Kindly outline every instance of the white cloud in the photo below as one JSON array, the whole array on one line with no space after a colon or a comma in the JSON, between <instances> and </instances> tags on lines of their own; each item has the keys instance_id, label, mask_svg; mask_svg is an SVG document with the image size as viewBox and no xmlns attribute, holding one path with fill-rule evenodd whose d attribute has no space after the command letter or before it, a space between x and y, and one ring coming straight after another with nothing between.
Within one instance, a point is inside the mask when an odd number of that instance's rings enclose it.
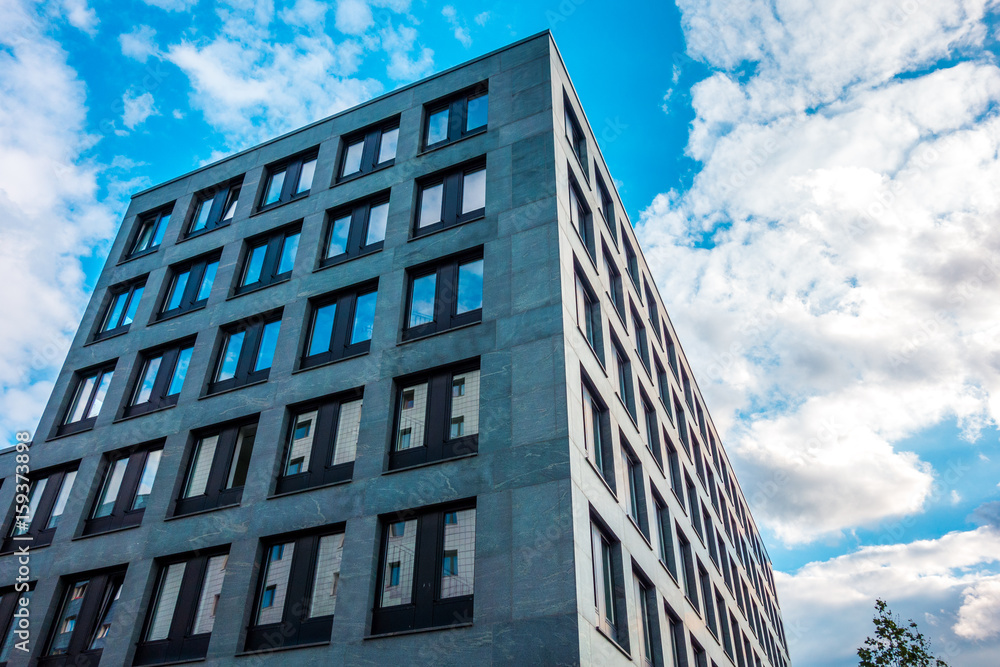
<instances>
[{"instance_id":1,"label":"white cloud","mask_svg":"<svg viewBox=\"0 0 1000 667\"><path fill-rule=\"evenodd\" d=\"M491 17L491 11L483 11L475 16L474 19L475 23L480 26L485 26Z\"/></svg>"},{"instance_id":2,"label":"white cloud","mask_svg":"<svg viewBox=\"0 0 1000 667\"><path fill-rule=\"evenodd\" d=\"M322 32L325 22L325 18L328 6L317 0L296 0L293 6L283 10L278 14L282 20L290 25L306 28L311 28L318 32Z\"/></svg>"},{"instance_id":3,"label":"white cloud","mask_svg":"<svg viewBox=\"0 0 1000 667\"><path fill-rule=\"evenodd\" d=\"M415 56L409 55L415 47L417 32L414 28L405 25L395 29L390 22L380 33L382 47L390 57L386 72L393 79L399 81L411 81L427 75L433 70L433 51L426 47L417 47L417 52Z\"/></svg>"},{"instance_id":4,"label":"white cloud","mask_svg":"<svg viewBox=\"0 0 1000 667\"><path fill-rule=\"evenodd\" d=\"M0 80L0 155L0 220L0 262L4 266L5 288L0 291L0 310L7 314L0 326L0 427L0 442L12 442L13 430L34 428L52 388L51 380L62 362L87 300L80 257L92 251L100 252L113 231L116 215L97 199L97 169L82 157L97 139L84 133L86 109L85 87L67 63L67 54L48 35L49 26L40 23L33 3L0 2Z\"/></svg>"},{"instance_id":5,"label":"white cloud","mask_svg":"<svg viewBox=\"0 0 1000 667\"><path fill-rule=\"evenodd\" d=\"M156 33L155 29L147 25L137 25L133 31L119 35L119 41L123 55L136 60L142 63L146 62L149 56L158 54L158 48L155 41Z\"/></svg>"},{"instance_id":6,"label":"white cloud","mask_svg":"<svg viewBox=\"0 0 1000 667\"><path fill-rule=\"evenodd\" d=\"M149 92L145 92L140 94L136 94L132 91L128 91L123 96L123 123L129 130L133 130L144 122L151 116L160 113L156 110L153 95Z\"/></svg>"},{"instance_id":7,"label":"white cloud","mask_svg":"<svg viewBox=\"0 0 1000 667\"><path fill-rule=\"evenodd\" d=\"M365 0L338 0L335 15L336 27L340 32L350 35L362 35L375 24L371 9Z\"/></svg>"},{"instance_id":8,"label":"white cloud","mask_svg":"<svg viewBox=\"0 0 1000 667\"><path fill-rule=\"evenodd\" d=\"M63 6L66 13L67 19L71 25L93 36L97 35L97 26L99 22L96 12L93 8L88 7L87 0L63 0Z\"/></svg>"},{"instance_id":9,"label":"white cloud","mask_svg":"<svg viewBox=\"0 0 1000 667\"><path fill-rule=\"evenodd\" d=\"M469 34L468 29L464 22L459 16L457 10L451 5L447 5L442 8L442 15L452 28L454 36L465 48L469 48L472 44L472 40Z\"/></svg>"},{"instance_id":10,"label":"white cloud","mask_svg":"<svg viewBox=\"0 0 1000 667\"><path fill-rule=\"evenodd\" d=\"M199 0L142 0L145 4L159 8L167 11L176 12L184 12L189 10L195 6Z\"/></svg>"},{"instance_id":11,"label":"white cloud","mask_svg":"<svg viewBox=\"0 0 1000 667\"><path fill-rule=\"evenodd\" d=\"M954 628L956 634L963 638L977 640L985 640L1000 635L1000 575L983 580L963 591L963 602L958 615L958 622Z\"/></svg>"}]
</instances>

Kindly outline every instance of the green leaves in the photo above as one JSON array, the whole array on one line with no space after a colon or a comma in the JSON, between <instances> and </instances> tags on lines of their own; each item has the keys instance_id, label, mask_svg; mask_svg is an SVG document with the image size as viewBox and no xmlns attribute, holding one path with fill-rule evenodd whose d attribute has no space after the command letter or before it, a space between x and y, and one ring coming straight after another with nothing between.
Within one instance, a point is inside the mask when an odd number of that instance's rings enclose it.
<instances>
[{"instance_id":1,"label":"green leaves","mask_svg":"<svg viewBox=\"0 0 1000 667\"><path fill-rule=\"evenodd\" d=\"M859 667L949 667L945 662L931 655L929 643L919 630L917 624L911 619L905 626L892 614L884 600L878 598L875 605L877 613L873 619L875 627L875 638L867 637L863 645L857 652L860 659Z\"/></svg>"}]
</instances>

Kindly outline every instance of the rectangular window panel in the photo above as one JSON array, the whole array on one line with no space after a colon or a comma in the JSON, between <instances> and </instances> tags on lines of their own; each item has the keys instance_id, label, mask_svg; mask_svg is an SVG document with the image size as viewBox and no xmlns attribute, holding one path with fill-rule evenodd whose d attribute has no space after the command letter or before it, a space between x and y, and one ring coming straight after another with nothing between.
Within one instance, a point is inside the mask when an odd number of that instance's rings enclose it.
<instances>
[{"instance_id":1,"label":"rectangular window panel","mask_svg":"<svg viewBox=\"0 0 1000 667\"><path fill-rule=\"evenodd\" d=\"M396 443L396 449L401 450L423 446L423 442L427 412L427 383L421 383L403 388L399 405L398 427Z\"/></svg>"},{"instance_id":2,"label":"rectangular window panel","mask_svg":"<svg viewBox=\"0 0 1000 667\"><path fill-rule=\"evenodd\" d=\"M181 585L187 563L183 562L172 564L168 566L162 576L159 589L157 593L151 622L146 637L146 641L157 641L167 638L177 602L180 593Z\"/></svg>"},{"instance_id":3,"label":"rectangular window panel","mask_svg":"<svg viewBox=\"0 0 1000 667\"><path fill-rule=\"evenodd\" d=\"M292 560L295 550L295 542L290 542L271 546L266 559L263 581L263 591L257 610L255 624L260 625L280 622L283 615L289 580L292 570Z\"/></svg>"},{"instance_id":4,"label":"rectangular window panel","mask_svg":"<svg viewBox=\"0 0 1000 667\"><path fill-rule=\"evenodd\" d=\"M440 584L441 599L473 595L474 583L475 540L475 509L467 509L451 513L453 521L445 521L443 540L443 551L451 557L444 559Z\"/></svg>"},{"instance_id":5,"label":"rectangular window panel","mask_svg":"<svg viewBox=\"0 0 1000 667\"><path fill-rule=\"evenodd\" d=\"M214 626L218 602L222 587L229 555L224 554L212 557L208 561L195 617L195 622L192 632L196 635L211 632Z\"/></svg>"},{"instance_id":6,"label":"rectangular window panel","mask_svg":"<svg viewBox=\"0 0 1000 667\"><path fill-rule=\"evenodd\" d=\"M335 611L337 591L339 581L344 539L343 533L320 537L317 560L308 617L312 618L333 615Z\"/></svg>"},{"instance_id":7,"label":"rectangular window panel","mask_svg":"<svg viewBox=\"0 0 1000 667\"><path fill-rule=\"evenodd\" d=\"M384 608L401 605L411 604L413 591L416 544L417 520L404 521L401 528L396 527L389 531L385 540L385 570L383 576L383 585L380 598L380 606Z\"/></svg>"}]
</instances>

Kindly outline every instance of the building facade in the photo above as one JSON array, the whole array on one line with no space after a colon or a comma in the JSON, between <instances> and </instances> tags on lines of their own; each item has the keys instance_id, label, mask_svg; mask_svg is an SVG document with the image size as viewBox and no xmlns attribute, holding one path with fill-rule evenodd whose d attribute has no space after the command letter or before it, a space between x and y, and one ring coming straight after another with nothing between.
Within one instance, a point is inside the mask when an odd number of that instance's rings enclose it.
<instances>
[{"instance_id":1,"label":"building facade","mask_svg":"<svg viewBox=\"0 0 1000 667\"><path fill-rule=\"evenodd\" d=\"M769 560L558 51L545 32L135 195L29 449L0 453L0 504L6 511L0 560L0 628L5 630L0 665L153 665L202 660L212 665L546 664L785 667L789 659Z\"/></svg>"}]
</instances>

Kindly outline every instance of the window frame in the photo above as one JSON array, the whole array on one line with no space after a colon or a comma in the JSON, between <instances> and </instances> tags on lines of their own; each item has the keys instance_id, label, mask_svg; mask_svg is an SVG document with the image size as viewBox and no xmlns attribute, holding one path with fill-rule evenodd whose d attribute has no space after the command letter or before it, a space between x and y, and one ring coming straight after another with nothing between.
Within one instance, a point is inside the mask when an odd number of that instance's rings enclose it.
<instances>
[{"instance_id":1,"label":"window frame","mask_svg":"<svg viewBox=\"0 0 1000 667\"><path fill-rule=\"evenodd\" d=\"M166 229L170 221L176 201L164 205L137 215L122 261L126 261L154 253L159 250L165 238ZM142 248L138 247L144 236L144 230L149 224L150 228L149 244Z\"/></svg>"},{"instance_id":2,"label":"window frame","mask_svg":"<svg viewBox=\"0 0 1000 667\"><path fill-rule=\"evenodd\" d=\"M138 307L141 303L141 298L145 291L148 273L140 277L109 287L106 294L101 310L101 316L97 319L94 332L91 337L91 342L95 342L123 334L128 332L132 323L134 322ZM124 294L125 300L117 318L117 325L105 328L114 313L117 299ZM122 323L131 310L133 315L129 322Z\"/></svg>"},{"instance_id":3,"label":"window frame","mask_svg":"<svg viewBox=\"0 0 1000 667\"><path fill-rule=\"evenodd\" d=\"M675 581L678 581L677 555L674 543L673 528L669 507L653 486L652 495L657 533L657 557L666 568Z\"/></svg>"},{"instance_id":4,"label":"window frame","mask_svg":"<svg viewBox=\"0 0 1000 667\"><path fill-rule=\"evenodd\" d=\"M69 484L59 517L65 515L65 506L71 493L77 477L79 460L66 465L32 472L28 478L29 488L25 494L30 501L34 486L41 480L46 480L44 488L25 532L15 536L18 517L16 513L18 506L17 497L13 499L5 526L4 538L0 547L0 554L12 553L17 547L27 545L31 550L47 546L52 543L54 534L58 528L60 522L57 518L56 525L48 526L53 517L53 513L60 501L68 477ZM15 491L21 486L24 482L18 482ZM30 502L25 502L26 507Z\"/></svg>"},{"instance_id":5,"label":"window frame","mask_svg":"<svg viewBox=\"0 0 1000 667\"><path fill-rule=\"evenodd\" d=\"M613 256L605 244L603 253L605 266L608 276L608 295L620 320L624 325L626 321L626 304L621 273L617 266Z\"/></svg>"},{"instance_id":6,"label":"window frame","mask_svg":"<svg viewBox=\"0 0 1000 667\"><path fill-rule=\"evenodd\" d=\"M596 262L597 251L596 236L593 223L593 215L590 207L584 195L584 191L570 169L568 169L568 198L570 214L570 223L583 243L591 259ZM576 214L577 224L573 224L574 220L573 216L574 200L576 201Z\"/></svg>"},{"instance_id":7,"label":"window frame","mask_svg":"<svg viewBox=\"0 0 1000 667\"><path fill-rule=\"evenodd\" d=\"M628 239L628 234L623 234L622 239L624 252L626 260L626 270L629 275L640 301L641 301L640 270L638 264L638 259L632 244Z\"/></svg>"},{"instance_id":8,"label":"window frame","mask_svg":"<svg viewBox=\"0 0 1000 667\"><path fill-rule=\"evenodd\" d=\"M636 343L635 347L641 363L647 374L651 375L651 368L649 344L646 328L640 315L633 305L630 310L632 317Z\"/></svg>"},{"instance_id":9,"label":"window frame","mask_svg":"<svg viewBox=\"0 0 1000 667\"><path fill-rule=\"evenodd\" d=\"M355 285L310 299L307 311L307 325L303 327L303 337L302 350L299 361L299 369L307 369L366 354L370 351L371 338L354 343L350 343L357 315L357 302L360 298L375 294L377 309L378 289L378 280ZM309 355L315 332L318 311L323 308L332 304L336 304L328 350Z\"/></svg>"},{"instance_id":10,"label":"window frame","mask_svg":"<svg viewBox=\"0 0 1000 667\"><path fill-rule=\"evenodd\" d=\"M663 458L659 435L659 426L656 414L656 410L652 403L646 394L645 390L640 385L640 402L643 408L644 418L643 426L645 427L646 439L646 444L647 448L653 456L655 462L662 472L663 468Z\"/></svg>"},{"instance_id":11,"label":"window frame","mask_svg":"<svg viewBox=\"0 0 1000 667\"><path fill-rule=\"evenodd\" d=\"M268 380L271 366L258 370L252 370L259 355L265 327L276 322L279 324L278 334L280 338L281 311L270 311L220 327L218 340L210 377L205 395L211 395ZM217 379L221 370L230 337L244 331L244 337L233 378L222 380Z\"/></svg>"},{"instance_id":12,"label":"window frame","mask_svg":"<svg viewBox=\"0 0 1000 667\"><path fill-rule=\"evenodd\" d=\"M445 554L443 549L446 514L466 510L477 511L477 498L471 498L453 502L380 515L378 563L374 600L369 637L416 630L471 625L474 617L475 586L472 594L440 599L441 577ZM417 520L416 547L413 569L413 591L410 603L383 607L380 601L384 587L388 553L388 539L393 525L411 520Z\"/></svg>"},{"instance_id":13,"label":"window frame","mask_svg":"<svg viewBox=\"0 0 1000 667\"><path fill-rule=\"evenodd\" d=\"M582 387L581 398L583 407L584 429L584 444L587 458L611 490L613 494L617 493L617 487L614 460L614 450L609 408L588 375L581 368L581 379ZM588 415L587 396L590 396L591 401L598 414L599 428L599 437L592 452L590 445L587 441L587 419L593 415Z\"/></svg>"},{"instance_id":14,"label":"window frame","mask_svg":"<svg viewBox=\"0 0 1000 667\"><path fill-rule=\"evenodd\" d=\"M14 633L19 630L24 631L24 627L18 628L18 619L13 615L23 608L30 611L30 602L37 581L27 581L25 582L11 585L0 588L0 640L0 658L2 658L2 649L10 642L7 658L0 660L0 667L6 667L14 648L16 640ZM20 599L25 599L28 604L22 605ZM21 618L25 618L22 613Z\"/></svg>"},{"instance_id":15,"label":"window frame","mask_svg":"<svg viewBox=\"0 0 1000 667\"><path fill-rule=\"evenodd\" d=\"M641 461L627 440L623 432L619 431L619 441L624 467L623 472L627 485L628 495L626 499L626 513L642 534L646 541L650 541L648 510L646 501L645 482Z\"/></svg>"},{"instance_id":16,"label":"window frame","mask_svg":"<svg viewBox=\"0 0 1000 667\"><path fill-rule=\"evenodd\" d=\"M76 371L73 375L73 386L61 418L55 429L54 437L62 436L81 432L93 428L107 400L107 396L114 375L117 358L103 364ZM78 400L82 396L87 382L90 378L94 378L94 383L90 392L85 401L82 418L71 422L66 420L71 418ZM99 393L107 375L107 385L101 398L101 404L96 414L89 416L94 408L95 399Z\"/></svg>"},{"instance_id":17,"label":"window frame","mask_svg":"<svg viewBox=\"0 0 1000 667\"><path fill-rule=\"evenodd\" d=\"M99 625L118 598L126 573L126 567L117 567L109 570L68 575L60 578L60 595L54 618L48 630L45 642L37 660L39 667L85 667L98 665L104 648L89 649L88 645L93 642ZM76 584L85 581L86 587L80 605L65 653L51 654L59 634L59 625L64 616ZM125 626L127 619L120 619L119 624ZM119 630L128 631L128 627L120 627ZM117 591L116 597L111 596L112 591Z\"/></svg>"},{"instance_id":18,"label":"window frame","mask_svg":"<svg viewBox=\"0 0 1000 667\"><path fill-rule=\"evenodd\" d=\"M605 366L605 352L603 322L599 297L584 274L578 263L574 262L575 266L574 279L574 287L576 310L575 322L601 364ZM581 301L584 312L580 313Z\"/></svg>"},{"instance_id":19,"label":"window frame","mask_svg":"<svg viewBox=\"0 0 1000 667\"><path fill-rule=\"evenodd\" d=\"M230 225L236 217L235 207L232 215L227 218L226 214L231 207L238 206L239 198L242 193L244 174L197 193L193 198L185 224L183 240L191 239ZM197 230L193 229L202 207L207 202L211 202L209 211L205 226Z\"/></svg>"},{"instance_id":20,"label":"window frame","mask_svg":"<svg viewBox=\"0 0 1000 667\"><path fill-rule=\"evenodd\" d=\"M597 630L628 652L628 641L628 621L624 591L625 585L620 541L600 518L592 510L590 519L592 567L596 614L598 619ZM600 550L600 562L597 558Z\"/></svg>"},{"instance_id":21,"label":"window frame","mask_svg":"<svg viewBox=\"0 0 1000 667\"><path fill-rule=\"evenodd\" d=\"M484 181L488 175L486 156L482 156L418 179L415 188L415 201L411 233L411 239L426 236L448 228L459 226L486 217L486 198L484 195L484 206L464 213L462 211L464 200L464 180L466 175L484 170ZM424 192L438 185L442 186L442 208L440 220L424 226L420 225ZM484 188L489 184L487 179Z\"/></svg>"},{"instance_id":22,"label":"window frame","mask_svg":"<svg viewBox=\"0 0 1000 667\"><path fill-rule=\"evenodd\" d=\"M564 135L585 174L585 177L589 178L589 173L587 168L588 162L587 139L574 108L567 93L564 91L563 99L564 121Z\"/></svg>"},{"instance_id":23,"label":"window frame","mask_svg":"<svg viewBox=\"0 0 1000 667\"><path fill-rule=\"evenodd\" d=\"M290 279L295 269L295 264L298 260L298 247L301 242L302 220L249 238L244 241L238 270L234 275L234 284L231 291L231 298L252 292L285 282ZM280 266L284 245L287 239L298 235L292 269L278 273ZM259 278L252 283L244 284L248 271L254 250L261 247L266 247L259 274Z\"/></svg>"},{"instance_id":24,"label":"window frame","mask_svg":"<svg viewBox=\"0 0 1000 667\"><path fill-rule=\"evenodd\" d=\"M656 592L655 586L633 559L632 563L633 587L635 595L636 609L635 619L637 624L637 662L644 667L663 667L662 644Z\"/></svg>"},{"instance_id":25,"label":"window frame","mask_svg":"<svg viewBox=\"0 0 1000 667\"><path fill-rule=\"evenodd\" d=\"M311 161L318 161L319 146L313 148L270 164L265 167L256 208L257 212L267 211L293 201L308 197L315 185L315 166L310 188L300 192L295 192L298 188L303 165L307 164ZM272 177L281 170L284 174L280 194L277 200L269 204L265 204Z\"/></svg>"},{"instance_id":26,"label":"window frame","mask_svg":"<svg viewBox=\"0 0 1000 667\"><path fill-rule=\"evenodd\" d=\"M189 338L140 352L133 370L133 377L130 383L131 389L126 395L122 411L122 418L128 418L171 407L176 405L190 366L190 358L193 354L196 338ZM141 403L135 403L141 390L149 361L158 357L160 361L148 400ZM185 376L177 393L167 395L174 378L181 355L189 349L188 367L184 372Z\"/></svg>"},{"instance_id":27,"label":"window frame","mask_svg":"<svg viewBox=\"0 0 1000 667\"><path fill-rule=\"evenodd\" d=\"M476 248L407 269L406 278L405 306L403 312L402 341L408 341L466 326L482 323L483 306L457 315L459 289L460 267L481 260L485 271L484 247ZM415 280L436 274L434 300L434 319L430 322L409 326L413 302Z\"/></svg>"},{"instance_id":28,"label":"window frame","mask_svg":"<svg viewBox=\"0 0 1000 667\"><path fill-rule=\"evenodd\" d=\"M362 129L343 135L340 142L339 155L336 163L335 184L348 182L379 170L393 166L398 152L398 142L400 126L400 115L379 122ZM393 130L397 130L397 152L392 158L378 162L382 137ZM347 174L343 174L350 147L362 143L362 153L358 171Z\"/></svg>"},{"instance_id":29,"label":"window frame","mask_svg":"<svg viewBox=\"0 0 1000 667\"><path fill-rule=\"evenodd\" d=\"M136 648L132 665L138 666L192 661L204 659L207 654L212 631L205 633L189 634L195 623L202 591L205 585L209 559L218 556L226 556L228 566L229 545L218 547L175 555L155 560L159 568L148 604L139 639L135 644ZM178 596L174 606L167 638L158 640L143 640L149 633L159 601L161 590L169 565L185 563ZM225 585L225 574L223 574L223 585Z\"/></svg>"},{"instance_id":30,"label":"window frame","mask_svg":"<svg viewBox=\"0 0 1000 667\"><path fill-rule=\"evenodd\" d=\"M215 283L221 258L221 250L217 250L169 267L167 278L164 282L163 292L159 300L155 320L160 321L198 310L206 306L211 294L202 299L197 299L204 284L208 267L215 263L216 267L212 279L212 286L209 290L215 289ZM189 274L183 290L180 304L171 310L165 310L171 301L176 278L185 273Z\"/></svg>"},{"instance_id":31,"label":"window frame","mask_svg":"<svg viewBox=\"0 0 1000 667\"><path fill-rule=\"evenodd\" d=\"M321 247L318 268L324 268L340 264L382 250L384 246L384 233L382 240L366 245L369 228L371 210L384 204L389 206L391 193L387 190L348 204L327 210L323 243ZM334 230L334 223L348 215L350 219L346 251L337 255L327 256Z\"/></svg>"},{"instance_id":32,"label":"window frame","mask_svg":"<svg viewBox=\"0 0 1000 667\"><path fill-rule=\"evenodd\" d=\"M616 374L616 392L634 423L636 422L635 387L635 379L632 369L631 359L628 354L618 341L616 336L612 332L611 341L615 356L614 362ZM621 396L623 391L625 395Z\"/></svg>"},{"instance_id":33,"label":"window frame","mask_svg":"<svg viewBox=\"0 0 1000 667\"><path fill-rule=\"evenodd\" d=\"M132 509L149 457L155 453L162 455L164 442L160 441L151 446L146 445L110 452L103 457L102 466L103 473L99 478L97 491L83 525L82 535L86 536L109 532L140 525L147 505L136 509ZM99 507L102 495L117 463L122 460L127 461L111 513L101 517L94 516ZM152 482L155 484L155 474Z\"/></svg>"},{"instance_id":34,"label":"window frame","mask_svg":"<svg viewBox=\"0 0 1000 667\"><path fill-rule=\"evenodd\" d=\"M479 415L482 411L482 375L479 357L455 364L394 378L394 408L387 470L398 470L478 454L479 430L474 434L451 438L450 429L452 414L452 389L455 376L474 371L480 371ZM424 420L425 429L423 437L423 445L397 450L397 440L400 433L401 407L406 386L427 382L427 405Z\"/></svg>"},{"instance_id":35,"label":"window frame","mask_svg":"<svg viewBox=\"0 0 1000 667\"><path fill-rule=\"evenodd\" d=\"M599 197L601 201L600 210L613 241L617 245L618 243L614 201L606 185L600 169L595 168L596 180Z\"/></svg>"},{"instance_id":36,"label":"window frame","mask_svg":"<svg viewBox=\"0 0 1000 667\"><path fill-rule=\"evenodd\" d=\"M489 83L487 79L475 85L458 92L428 103L424 105L421 138L422 153L459 141L464 138L488 132L489 124ZM487 95L487 123L475 128L467 129L468 104L471 100ZM430 127L429 123L431 116L445 109L449 109L447 137L434 143L428 143Z\"/></svg>"},{"instance_id":37,"label":"window frame","mask_svg":"<svg viewBox=\"0 0 1000 667\"><path fill-rule=\"evenodd\" d=\"M259 569L251 611L253 615L247 629L244 650L248 652L263 653L302 646L329 644L335 613L309 618L309 605L303 603L311 598L318 563L320 540L325 537L345 534L345 523L339 523L320 528L264 538L260 542ZM283 546L290 542L294 544L281 620L277 622L262 624L255 623L260 604L267 588L265 576L267 572L266 564L271 548L279 544Z\"/></svg>"},{"instance_id":38,"label":"window frame","mask_svg":"<svg viewBox=\"0 0 1000 667\"><path fill-rule=\"evenodd\" d=\"M246 465L249 466L255 444L259 422L259 414L191 431L185 454L182 472L177 479L172 510L170 514L171 518L199 513L240 504L245 483L227 488L228 480L235 467L241 463L235 459L240 435L244 428L252 428L253 439L246 454ZM217 438L203 493L188 497L184 496L201 443L213 437Z\"/></svg>"},{"instance_id":39,"label":"window frame","mask_svg":"<svg viewBox=\"0 0 1000 667\"><path fill-rule=\"evenodd\" d=\"M364 388L361 387L288 407L289 418L284 447L280 450L281 464L276 482L275 495L290 493L352 480L355 459L339 464L333 464L334 454L340 444L337 438L344 404L363 399ZM311 426L313 436L308 469L289 475L285 473L299 416L316 410L317 416Z\"/></svg>"}]
</instances>

